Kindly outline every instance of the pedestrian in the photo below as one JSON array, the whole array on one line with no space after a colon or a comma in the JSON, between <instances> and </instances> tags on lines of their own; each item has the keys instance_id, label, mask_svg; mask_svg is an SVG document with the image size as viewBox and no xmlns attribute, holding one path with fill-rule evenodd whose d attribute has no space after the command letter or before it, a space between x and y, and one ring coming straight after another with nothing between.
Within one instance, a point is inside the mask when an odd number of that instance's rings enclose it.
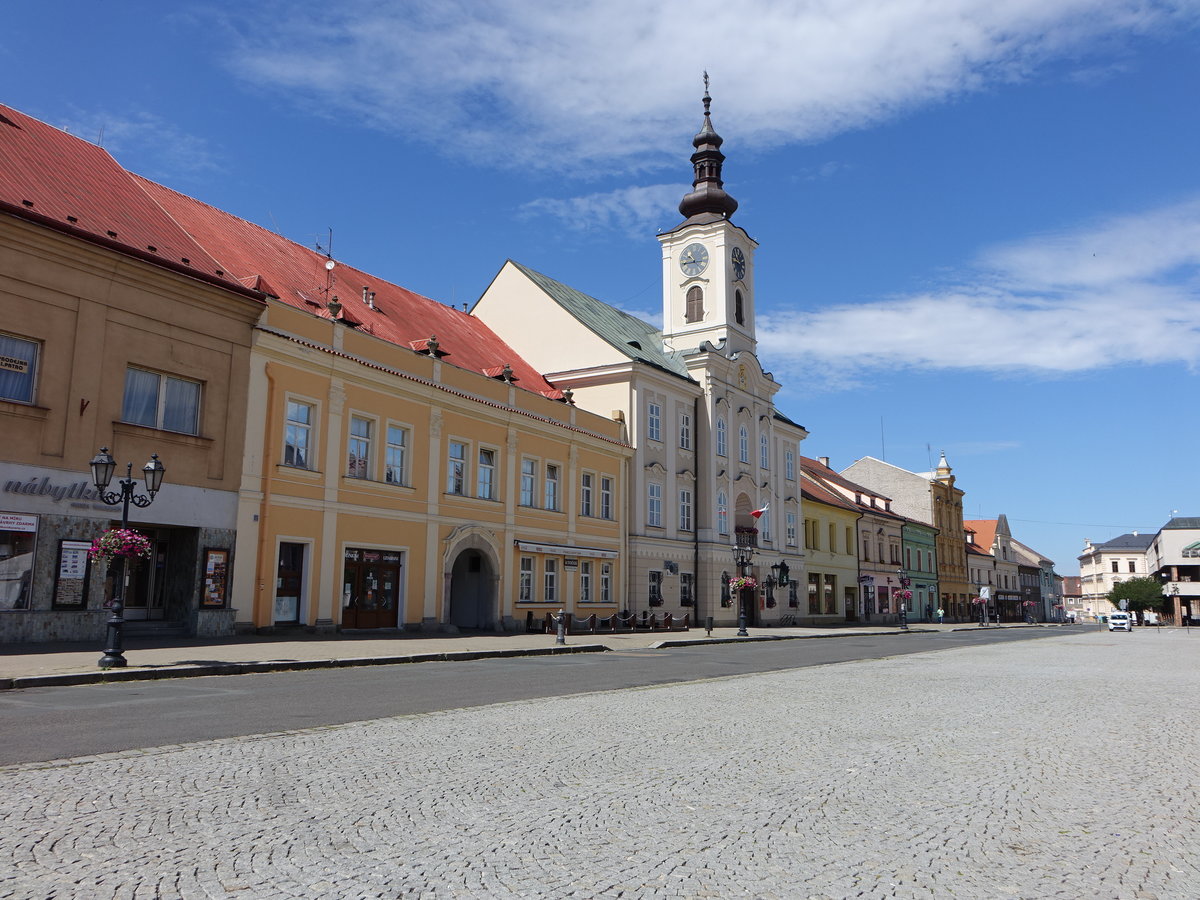
<instances>
[{"instance_id":1,"label":"pedestrian","mask_svg":"<svg viewBox=\"0 0 1200 900\"><path fill-rule=\"evenodd\" d=\"M944 614L944 610L939 606L936 612L938 624L943 624Z\"/></svg>"},{"instance_id":2,"label":"pedestrian","mask_svg":"<svg viewBox=\"0 0 1200 900\"><path fill-rule=\"evenodd\" d=\"M926 604L925 609L925 621L931 621L933 616L933 609L930 604Z\"/></svg>"}]
</instances>

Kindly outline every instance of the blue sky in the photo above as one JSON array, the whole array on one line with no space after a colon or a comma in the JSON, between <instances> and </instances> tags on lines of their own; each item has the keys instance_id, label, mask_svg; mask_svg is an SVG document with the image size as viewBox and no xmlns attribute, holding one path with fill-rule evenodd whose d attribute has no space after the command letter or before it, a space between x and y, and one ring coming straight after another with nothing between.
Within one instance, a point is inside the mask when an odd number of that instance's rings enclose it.
<instances>
[{"instance_id":1,"label":"blue sky","mask_svg":"<svg viewBox=\"0 0 1200 900\"><path fill-rule=\"evenodd\" d=\"M701 72L712 75L713 121L724 139L726 187L742 204L733 219L756 239L760 356L782 385L779 407L812 432L803 450L842 468L866 454L921 472L944 449L965 492L969 519L1007 514L1015 535L1074 575L1082 542L1161 526L1172 513L1199 515L1200 377L1200 103L1200 0L879 0L692 2L400 2L114 3L9 0L0 45L1 101L105 146L125 167L309 245L333 233L333 255L445 303L471 303L509 257L644 317L661 315L658 231L679 222L675 207L690 182L690 140L700 124Z\"/></svg>"}]
</instances>

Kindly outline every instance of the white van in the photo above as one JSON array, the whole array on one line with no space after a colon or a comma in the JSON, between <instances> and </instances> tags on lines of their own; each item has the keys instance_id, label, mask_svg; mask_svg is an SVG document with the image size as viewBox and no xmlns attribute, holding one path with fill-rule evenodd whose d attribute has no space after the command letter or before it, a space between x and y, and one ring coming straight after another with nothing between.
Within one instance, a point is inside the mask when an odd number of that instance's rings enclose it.
<instances>
[{"instance_id":1,"label":"white van","mask_svg":"<svg viewBox=\"0 0 1200 900\"><path fill-rule=\"evenodd\" d=\"M1131 631L1131 621L1130 614L1126 612L1114 612L1109 614L1108 619L1108 629L1110 632L1120 630L1127 631Z\"/></svg>"}]
</instances>

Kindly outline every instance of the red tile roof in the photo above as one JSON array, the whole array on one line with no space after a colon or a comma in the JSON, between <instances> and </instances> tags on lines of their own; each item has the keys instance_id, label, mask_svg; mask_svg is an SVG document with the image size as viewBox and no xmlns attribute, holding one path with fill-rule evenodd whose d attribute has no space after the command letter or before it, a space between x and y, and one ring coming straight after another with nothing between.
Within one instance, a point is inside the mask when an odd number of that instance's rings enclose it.
<instances>
[{"instance_id":1,"label":"red tile roof","mask_svg":"<svg viewBox=\"0 0 1200 900\"><path fill-rule=\"evenodd\" d=\"M342 304L340 321L410 350L435 335L448 364L478 372L511 366L517 386L557 399L563 395L480 320L340 262L333 268L331 290L324 256L244 220L124 170L104 149L0 104L0 210L238 291L241 295L269 294L298 309L329 319L327 301L335 294ZM362 300L362 287L375 292L374 309Z\"/></svg>"},{"instance_id":2,"label":"red tile roof","mask_svg":"<svg viewBox=\"0 0 1200 900\"><path fill-rule=\"evenodd\" d=\"M964 528L973 531L975 535L975 544L986 552L990 554L995 541L995 536L997 524L997 519L989 520L964 520Z\"/></svg>"},{"instance_id":3,"label":"red tile roof","mask_svg":"<svg viewBox=\"0 0 1200 900\"><path fill-rule=\"evenodd\" d=\"M0 200L10 212L116 249L127 249L142 258L204 276L207 281L227 282L244 294L244 287L228 276L207 251L186 233L105 150L4 105L0 105Z\"/></svg>"}]
</instances>

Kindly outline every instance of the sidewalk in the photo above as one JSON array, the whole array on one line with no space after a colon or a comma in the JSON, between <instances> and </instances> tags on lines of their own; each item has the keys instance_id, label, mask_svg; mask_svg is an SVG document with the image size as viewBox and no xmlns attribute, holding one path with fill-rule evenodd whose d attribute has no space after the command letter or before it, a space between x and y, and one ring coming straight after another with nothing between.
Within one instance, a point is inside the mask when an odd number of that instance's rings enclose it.
<instances>
[{"instance_id":1,"label":"sidewalk","mask_svg":"<svg viewBox=\"0 0 1200 900\"><path fill-rule=\"evenodd\" d=\"M125 642L126 668L102 670L96 665L104 650L101 643L0 644L0 690L47 686L308 669L458 660L565 653L645 650L723 642L826 638L900 633L898 626L750 628L750 637L736 637L736 628L714 628L710 637L701 627L686 631L567 635L566 645L557 645L555 635L522 633L447 635L394 633L384 636L333 634L248 635L205 641L193 638L128 638ZM912 623L909 631L916 633L979 628L974 623L946 624ZM998 627L1029 627L1016 623Z\"/></svg>"}]
</instances>

